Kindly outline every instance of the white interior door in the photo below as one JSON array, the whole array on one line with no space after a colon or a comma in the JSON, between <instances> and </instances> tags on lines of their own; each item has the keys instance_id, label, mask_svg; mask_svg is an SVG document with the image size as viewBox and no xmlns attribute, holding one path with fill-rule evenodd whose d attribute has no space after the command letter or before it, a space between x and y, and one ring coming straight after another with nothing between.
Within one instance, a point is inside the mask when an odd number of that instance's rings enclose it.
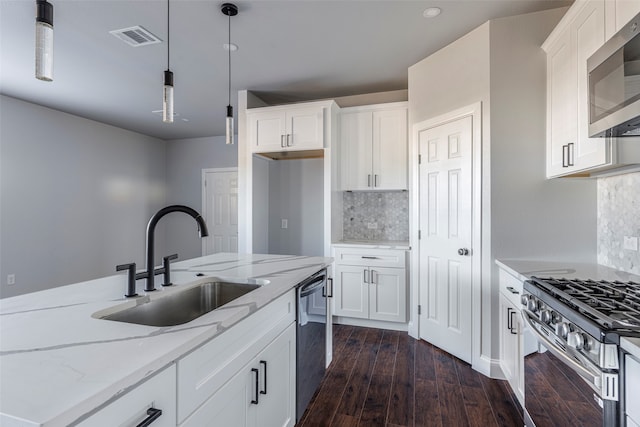
<instances>
[{"instance_id":1,"label":"white interior door","mask_svg":"<svg viewBox=\"0 0 640 427\"><path fill-rule=\"evenodd\" d=\"M203 215L209 229L209 236L203 239L203 255L207 255L220 252L238 252L238 179L237 170L223 169L203 170Z\"/></svg>"},{"instance_id":2,"label":"white interior door","mask_svg":"<svg viewBox=\"0 0 640 427\"><path fill-rule=\"evenodd\" d=\"M472 116L467 116L453 121L419 131L419 151L421 158L419 169L419 191L420 203L419 226L421 231L419 272L422 313L420 317L420 337L471 364L472 350L472 304L471 269L472 205Z\"/></svg>"}]
</instances>

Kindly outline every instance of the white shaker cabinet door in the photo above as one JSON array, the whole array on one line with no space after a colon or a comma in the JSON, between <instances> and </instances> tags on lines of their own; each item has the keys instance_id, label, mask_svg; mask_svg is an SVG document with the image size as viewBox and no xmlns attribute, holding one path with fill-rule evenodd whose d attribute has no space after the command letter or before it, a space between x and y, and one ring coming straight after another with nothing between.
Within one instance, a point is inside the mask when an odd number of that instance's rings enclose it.
<instances>
[{"instance_id":1,"label":"white shaker cabinet door","mask_svg":"<svg viewBox=\"0 0 640 427\"><path fill-rule=\"evenodd\" d=\"M358 112L343 113L340 118L341 170L341 187L344 191L363 190L372 189L372 141L373 137L372 112L368 111Z\"/></svg>"},{"instance_id":2,"label":"white shaker cabinet door","mask_svg":"<svg viewBox=\"0 0 640 427\"><path fill-rule=\"evenodd\" d=\"M293 108L286 113L286 123L287 127L285 137L285 144L289 150L299 150L322 149L324 140L324 119L323 121L324 108L316 106L311 107L303 107Z\"/></svg>"},{"instance_id":3,"label":"white shaker cabinet door","mask_svg":"<svg viewBox=\"0 0 640 427\"><path fill-rule=\"evenodd\" d=\"M373 320L395 321L406 322L406 274L405 269L376 267L377 268L370 268L369 299L369 318Z\"/></svg>"},{"instance_id":4,"label":"white shaker cabinet door","mask_svg":"<svg viewBox=\"0 0 640 427\"><path fill-rule=\"evenodd\" d=\"M407 108L384 111L377 111L373 113L373 187L377 190L404 190L408 189L407 180Z\"/></svg>"},{"instance_id":5,"label":"white shaker cabinet door","mask_svg":"<svg viewBox=\"0 0 640 427\"><path fill-rule=\"evenodd\" d=\"M248 116L249 142L252 152L263 152L278 151L283 149L285 145L286 119L284 110L266 110L258 113L253 113Z\"/></svg>"},{"instance_id":6,"label":"white shaker cabinet door","mask_svg":"<svg viewBox=\"0 0 640 427\"><path fill-rule=\"evenodd\" d=\"M364 267L336 264L334 298L335 306L334 315L341 316L359 318L369 318L369 292L368 285L365 281L365 274L369 274L368 269Z\"/></svg>"}]
</instances>

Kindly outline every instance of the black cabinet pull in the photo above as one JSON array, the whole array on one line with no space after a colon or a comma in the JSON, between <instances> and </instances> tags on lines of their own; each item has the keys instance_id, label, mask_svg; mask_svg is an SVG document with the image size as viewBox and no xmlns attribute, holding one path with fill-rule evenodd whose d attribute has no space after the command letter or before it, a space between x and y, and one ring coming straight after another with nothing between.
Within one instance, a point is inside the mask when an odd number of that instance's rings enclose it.
<instances>
[{"instance_id":1,"label":"black cabinet pull","mask_svg":"<svg viewBox=\"0 0 640 427\"><path fill-rule=\"evenodd\" d=\"M569 163L569 145L563 145L562 148L562 167L565 168L570 166Z\"/></svg>"},{"instance_id":2,"label":"black cabinet pull","mask_svg":"<svg viewBox=\"0 0 640 427\"><path fill-rule=\"evenodd\" d=\"M567 162L568 166L574 166L574 159L573 161L574 155L574 143L570 143L568 144L567 145Z\"/></svg>"},{"instance_id":3,"label":"black cabinet pull","mask_svg":"<svg viewBox=\"0 0 640 427\"><path fill-rule=\"evenodd\" d=\"M259 370L255 368L252 368L251 371L256 374L255 375L255 399L251 400L251 404L258 404L259 402Z\"/></svg>"},{"instance_id":4,"label":"black cabinet pull","mask_svg":"<svg viewBox=\"0 0 640 427\"><path fill-rule=\"evenodd\" d=\"M260 364L264 366L264 390L261 390L260 393L266 395L267 393L267 362L261 359Z\"/></svg>"},{"instance_id":5,"label":"black cabinet pull","mask_svg":"<svg viewBox=\"0 0 640 427\"><path fill-rule=\"evenodd\" d=\"M519 291L514 288L510 286L505 288L513 294L519 294Z\"/></svg>"},{"instance_id":6,"label":"black cabinet pull","mask_svg":"<svg viewBox=\"0 0 640 427\"><path fill-rule=\"evenodd\" d=\"M513 314L517 313L516 312L516 310L510 309L511 311L509 315L510 325L509 329L511 334L517 335L517 333L518 332L514 331L513 318Z\"/></svg>"},{"instance_id":7,"label":"black cabinet pull","mask_svg":"<svg viewBox=\"0 0 640 427\"><path fill-rule=\"evenodd\" d=\"M140 423L135 427L146 427L150 425L157 419L162 415L162 410L151 407L147 411L147 418L146 418Z\"/></svg>"},{"instance_id":8,"label":"black cabinet pull","mask_svg":"<svg viewBox=\"0 0 640 427\"><path fill-rule=\"evenodd\" d=\"M511 308L507 308L507 326L510 331L512 330L511 321L512 320L511 313L512 309Z\"/></svg>"}]
</instances>

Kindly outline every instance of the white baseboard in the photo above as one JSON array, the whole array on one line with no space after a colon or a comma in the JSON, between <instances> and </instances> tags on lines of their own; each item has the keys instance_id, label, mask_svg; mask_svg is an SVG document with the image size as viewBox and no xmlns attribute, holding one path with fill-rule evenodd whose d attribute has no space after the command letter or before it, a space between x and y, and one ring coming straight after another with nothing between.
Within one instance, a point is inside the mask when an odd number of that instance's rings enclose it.
<instances>
[{"instance_id":1,"label":"white baseboard","mask_svg":"<svg viewBox=\"0 0 640 427\"><path fill-rule=\"evenodd\" d=\"M407 332L409 326L405 323L402 323L372 320L367 319L351 318L338 316L333 316L333 324L340 324L352 326L364 327L391 330Z\"/></svg>"},{"instance_id":2,"label":"white baseboard","mask_svg":"<svg viewBox=\"0 0 640 427\"><path fill-rule=\"evenodd\" d=\"M478 359L473 361L472 368L475 370L490 378L495 379L499 379L503 380L507 378L504 375L500 366L500 360L490 358L485 355L481 355Z\"/></svg>"}]
</instances>

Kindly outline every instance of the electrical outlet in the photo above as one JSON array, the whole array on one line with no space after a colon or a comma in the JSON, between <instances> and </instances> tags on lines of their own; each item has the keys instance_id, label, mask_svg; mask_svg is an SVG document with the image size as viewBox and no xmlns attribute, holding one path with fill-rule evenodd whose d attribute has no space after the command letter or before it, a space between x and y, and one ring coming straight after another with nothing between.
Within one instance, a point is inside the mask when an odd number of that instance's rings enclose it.
<instances>
[{"instance_id":1,"label":"electrical outlet","mask_svg":"<svg viewBox=\"0 0 640 427\"><path fill-rule=\"evenodd\" d=\"M623 248L627 250L636 251L638 251L638 237L630 236L625 236L623 242Z\"/></svg>"},{"instance_id":2,"label":"electrical outlet","mask_svg":"<svg viewBox=\"0 0 640 427\"><path fill-rule=\"evenodd\" d=\"M287 229L288 227L288 219L281 219L281 228L283 229Z\"/></svg>"},{"instance_id":3,"label":"electrical outlet","mask_svg":"<svg viewBox=\"0 0 640 427\"><path fill-rule=\"evenodd\" d=\"M378 227L377 223L375 222L371 222L367 224L367 228L370 229L377 229Z\"/></svg>"},{"instance_id":4,"label":"electrical outlet","mask_svg":"<svg viewBox=\"0 0 640 427\"><path fill-rule=\"evenodd\" d=\"M7 285L15 285L15 274L10 274L8 275L7 276Z\"/></svg>"}]
</instances>

